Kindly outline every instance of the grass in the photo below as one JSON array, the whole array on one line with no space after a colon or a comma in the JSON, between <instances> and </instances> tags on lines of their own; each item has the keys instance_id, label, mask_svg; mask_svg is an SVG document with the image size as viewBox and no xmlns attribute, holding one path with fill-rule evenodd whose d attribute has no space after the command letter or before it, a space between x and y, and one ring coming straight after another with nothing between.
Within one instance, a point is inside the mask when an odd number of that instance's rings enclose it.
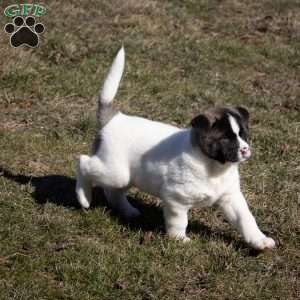
<instances>
[{"instance_id":1,"label":"grass","mask_svg":"<svg viewBox=\"0 0 300 300\"><path fill-rule=\"evenodd\" d=\"M231 1L205 0L165 1L121 1L50 1L48 15L40 18L47 28L37 49L20 48L14 49L9 46L9 37L1 30L0 51L0 116L0 299L219 299L283 299L292 300L300 298L300 220L299 216L300 194L300 159L299 155L300 109L300 6L297 0ZM254 155L250 161L241 165L242 188L261 229L276 240L278 247L273 251L257 253L248 248L224 220L217 209L193 210L190 215L189 232L192 241L187 246L164 237L162 213L154 198L135 190L130 191L131 201L143 211L143 218L131 224L125 224L107 208L102 192L96 189L94 206L88 211L81 210L76 202L74 170L76 157L82 153L88 153L95 127L96 94L115 53L123 42L127 53L126 71L117 97L119 108L126 112L182 126L188 126L190 119L206 107L223 104L247 106L251 113L251 126ZM1 1L1 11L13 1ZM3 17L1 21L2 28L8 20Z\"/></svg>"}]
</instances>

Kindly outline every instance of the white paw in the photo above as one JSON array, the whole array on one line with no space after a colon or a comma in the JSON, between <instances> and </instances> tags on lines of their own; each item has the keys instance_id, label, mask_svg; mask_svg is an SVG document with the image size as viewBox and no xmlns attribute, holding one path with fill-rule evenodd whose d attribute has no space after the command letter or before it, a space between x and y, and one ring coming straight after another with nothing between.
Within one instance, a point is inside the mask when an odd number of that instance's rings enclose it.
<instances>
[{"instance_id":1,"label":"white paw","mask_svg":"<svg viewBox=\"0 0 300 300\"><path fill-rule=\"evenodd\" d=\"M88 157L84 155L81 155L79 159L77 167L76 184L76 192L78 200L81 206L86 209L90 207L91 197L92 199L91 191L91 187L90 183L82 171L82 164L86 161L86 157Z\"/></svg>"},{"instance_id":2,"label":"white paw","mask_svg":"<svg viewBox=\"0 0 300 300\"><path fill-rule=\"evenodd\" d=\"M85 196L81 196L79 192L78 193L78 200L82 208L87 209L90 207L89 199L88 201L87 199Z\"/></svg>"},{"instance_id":3,"label":"white paw","mask_svg":"<svg viewBox=\"0 0 300 300\"><path fill-rule=\"evenodd\" d=\"M254 240L256 241L250 242L250 243L252 247L258 250L271 249L275 247L275 242L272 238L264 237L258 240Z\"/></svg>"},{"instance_id":4,"label":"white paw","mask_svg":"<svg viewBox=\"0 0 300 300\"><path fill-rule=\"evenodd\" d=\"M173 234L168 234L170 237L184 243L187 243L191 241L191 239L185 235L180 234L176 234L172 233Z\"/></svg>"},{"instance_id":5,"label":"white paw","mask_svg":"<svg viewBox=\"0 0 300 300\"><path fill-rule=\"evenodd\" d=\"M186 237L181 238L181 241L184 243L188 243L192 240L190 238L185 236Z\"/></svg>"}]
</instances>

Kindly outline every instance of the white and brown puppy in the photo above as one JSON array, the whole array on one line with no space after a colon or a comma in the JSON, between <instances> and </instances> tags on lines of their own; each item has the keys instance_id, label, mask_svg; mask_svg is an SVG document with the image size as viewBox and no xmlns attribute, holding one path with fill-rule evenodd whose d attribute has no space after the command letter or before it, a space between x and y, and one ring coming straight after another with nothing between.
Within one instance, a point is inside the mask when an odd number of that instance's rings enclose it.
<instances>
[{"instance_id":1,"label":"white and brown puppy","mask_svg":"<svg viewBox=\"0 0 300 300\"><path fill-rule=\"evenodd\" d=\"M116 56L99 95L99 101L98 120L101 126L94 142L91 156L81 155L78 162L76 191L80 204L85 208L90 207L91 197L91 189L94 185L103 187L110 205L127 218L138 216L140 212L130 204L125 196L127 191L132 185L143 191L158 197L163 201L163 209L167 235L187 241L186 230L188 223L188 211L193 207L204 207L216 204L220 207L231 224L237 228L247 243L257 249L273 248L275 244L274 240L266 236L260 231L240 189L238 163L250 158L250 150L247 140L249 111L241 107L212 109L194 118L191 122L191 128L184 129L138 117L125 115L114 108L113 103L124 69L125 55L123 47Z\"/></svg>"}]
</instances>

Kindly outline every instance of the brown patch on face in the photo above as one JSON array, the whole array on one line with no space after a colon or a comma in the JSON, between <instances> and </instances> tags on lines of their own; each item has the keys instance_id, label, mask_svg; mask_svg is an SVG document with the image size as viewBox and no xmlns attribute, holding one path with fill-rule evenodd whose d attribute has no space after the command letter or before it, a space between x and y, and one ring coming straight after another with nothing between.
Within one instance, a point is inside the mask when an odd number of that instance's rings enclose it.
<instances>
[{"instance_id":1,"label":"brown patch on face","mask_svg":"<svg viewBox=\"0 0 300 300\"><path fill-rule=\"evenodd\" d=\"M191 137L192 141L192 144L201 149L203 153L212 159L219 161L220 163L231 162L238 162L239 141L237 136L233 131L229 120L229 116L232 116L238 123L240 129L239 136L247 142L249 113L246 108L240 107L229 108L231 107L226 107L224 108L216 108L210 109L199 115L191 121L192 129Z\"/></svg>"}]
</instances>

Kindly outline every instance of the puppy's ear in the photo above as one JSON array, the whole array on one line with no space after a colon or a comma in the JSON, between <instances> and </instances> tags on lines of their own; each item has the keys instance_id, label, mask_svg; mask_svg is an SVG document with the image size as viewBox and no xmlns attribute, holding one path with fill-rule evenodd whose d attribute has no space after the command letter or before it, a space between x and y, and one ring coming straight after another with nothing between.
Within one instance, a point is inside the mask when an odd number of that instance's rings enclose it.
<instances>
[{"instance_id":1,"label":"puppy's ear","mask_svg":"<svg viewBox=\"0 0 300 300\"><path fill-rule=\"evenodd\" d=\"M249 113L247 109L241 106L237 106L236 109L239 113L244 119L248 124L249 118Z\"/></svg>"},{"instance_id":2,"label":"puppy's ear","mask_svg":"<svg viewBox=\"0 0 300 300\"><path fill-rule=\"evenodd\" d=\"M196 129L208 129L210 126L210 122L206 115L201 114L192 119L191 124L192 127Z\"/></svg>"}]
</instances>

